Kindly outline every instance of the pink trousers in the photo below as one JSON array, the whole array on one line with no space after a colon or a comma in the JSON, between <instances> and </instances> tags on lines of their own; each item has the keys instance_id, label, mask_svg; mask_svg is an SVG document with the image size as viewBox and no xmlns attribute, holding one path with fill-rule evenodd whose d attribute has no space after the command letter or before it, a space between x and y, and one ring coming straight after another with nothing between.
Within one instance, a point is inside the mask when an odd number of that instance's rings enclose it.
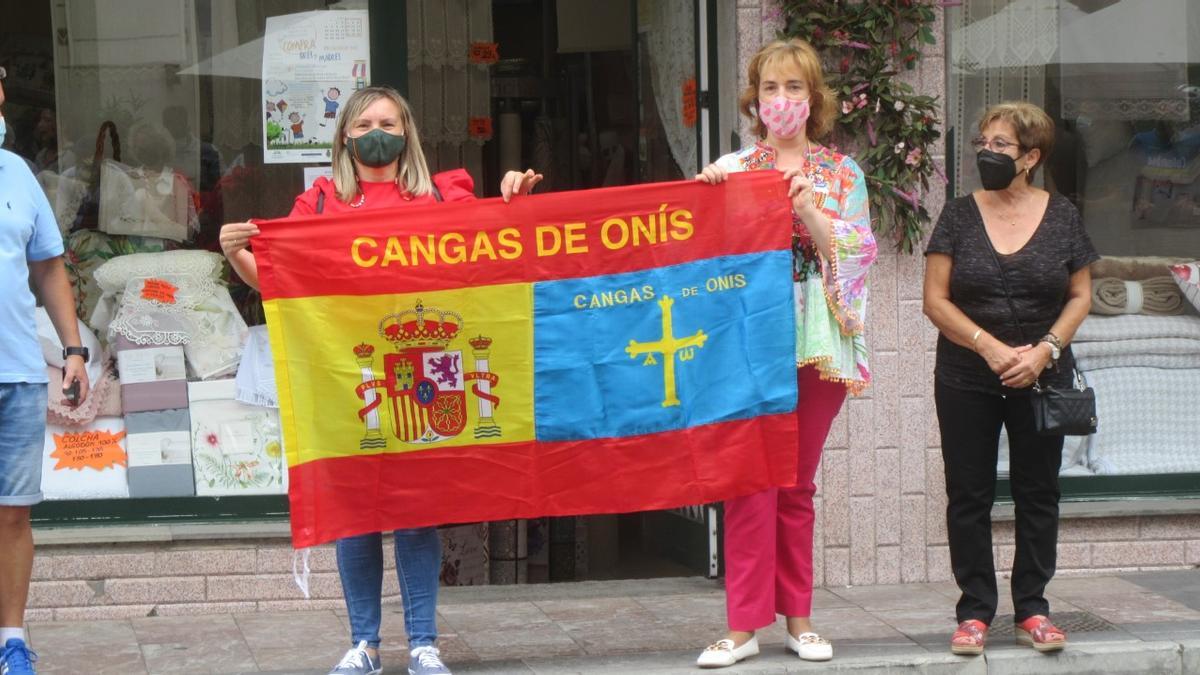
<instances>
[{"instance_id":1,"label":"pink trousers","mask_svg":"<svg viewBox=\"0 0 1200 675\"><path fill-rule=\"evenodd\" d=\"M777 614L793 617L808 617L811 613L813 576L812 567L815 477L824 444L833 420L846 398L845 384L820 380L816 366L806 366L798 369L798 402L796 415L799 423L797 484L791 488L775 488L725 502L724 512L727 618L729 629L737 631L754 631L773 623Z\"/></svg>"}]
</instances>

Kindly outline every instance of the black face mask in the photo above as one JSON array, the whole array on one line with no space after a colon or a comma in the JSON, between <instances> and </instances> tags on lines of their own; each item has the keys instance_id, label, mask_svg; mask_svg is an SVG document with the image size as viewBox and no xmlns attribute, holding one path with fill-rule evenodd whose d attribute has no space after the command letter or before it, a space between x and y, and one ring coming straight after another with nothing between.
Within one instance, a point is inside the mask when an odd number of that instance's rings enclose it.
<instances>
[{"instance_id":1,"label":"black face mask","mask_svg":"<svg viewBox=\"0 0 1200 675\"><path fill-rule=\"evenodd\" d=\"M976 157L976 165L979 169L979 183L983 185L983 190L1002 190L1013 184L1013 180L1016 176L1016 160L1003 153L992 153L990 149L983 148ZM1021 169L1022 173L1026 169Z\"/></svg>"},{"instance_id":2,"label":"black face mask","mask_svg":"<svg viewBox=\"0 0 1200 675\"><path fill-rule=\"evenodd\" d=\"M979 151L977 157L977 166L983 188L990 191L1006 189L1018 174L1016 167L1015 159L1005 154L995 152L985 148Z\"/></svg>"}]
</instances>

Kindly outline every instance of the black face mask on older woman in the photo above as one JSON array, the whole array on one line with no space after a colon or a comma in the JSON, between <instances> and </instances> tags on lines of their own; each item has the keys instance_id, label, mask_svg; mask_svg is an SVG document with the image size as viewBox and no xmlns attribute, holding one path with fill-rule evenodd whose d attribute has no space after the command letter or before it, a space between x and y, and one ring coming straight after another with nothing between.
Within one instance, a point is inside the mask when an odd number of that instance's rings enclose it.
<instances>
[{"instance_id":1,"label":"black face mask on older woman","mask_svg":"<svg viewBox=\"0 0 1200 675\"><path fill-rule=\"evenodd\" d=\"M977 165L983 189L991 191L1006 189L1018 174L1015 159L1006 154L995 152L985 148L977 153Z\"/></svg>"}]
</instances>

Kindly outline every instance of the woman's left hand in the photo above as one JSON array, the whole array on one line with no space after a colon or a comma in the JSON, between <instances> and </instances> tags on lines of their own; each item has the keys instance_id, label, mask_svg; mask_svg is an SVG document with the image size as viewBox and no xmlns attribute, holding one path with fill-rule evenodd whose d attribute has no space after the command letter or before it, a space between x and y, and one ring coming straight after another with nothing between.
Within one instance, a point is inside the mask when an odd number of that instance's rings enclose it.
<instances>
[{"instance_id":1,"label":"woman's left hand","mask_svg":"<svg viewBox=\"0 0 1200 675\"><path fill-rule=\"evenodd\" d=\"M816 209L814 197L814 185L812 180L799 169L790 169L783 173L784 180L788 182L788 196L792 201L793 210L803 220L807 220L804 216L811 216Z\"/></svg>"},{"instance_id":2,"label":"woman's left hand","mask_svg":"<svg viewBox=\"0 0 1200 675\"><path fill-rule=\"evenodd\" d=\"M515 195L528 194L536 184L543 180L544 176L528 168L525 172L513 171L507 171L501 181L501 195L506 204Z\"/></svg>"},{"instance_id":3,"label":"woman's left hand","mask_svg":"<svg viewBox=\"0 0 1200 675\"><path fill-rule=\"evenodd\" d=\"M1019 362L1011 368L1001 374L1001 382L1004 386L1020 389L1031 387L1037 380L1041 373L1049 363L1050 357L1046 349L1041 348L1040 343L1036 345L1024 345L1016 348L1020 356Z\"/></svg>"}]
</instances>

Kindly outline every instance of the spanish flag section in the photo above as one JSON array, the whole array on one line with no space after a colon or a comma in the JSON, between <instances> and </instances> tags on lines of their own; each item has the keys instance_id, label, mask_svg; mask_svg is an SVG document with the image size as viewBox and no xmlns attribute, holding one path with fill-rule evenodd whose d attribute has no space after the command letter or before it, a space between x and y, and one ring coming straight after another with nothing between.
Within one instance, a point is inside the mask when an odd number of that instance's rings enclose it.
<instances>
[{"instance_id":1,"label":"spanish flag section","mask_svg":"<svg viewBox=\"0 0 1200 675\"><path fill-rule=\"evenodd\" d=\"M794 346L790 204L776 172L748 172L715 187L691 181L522 197L506 205L498 199L267 221L254 245L275 363L289 471L293 542L298 548L367 532L458 522L656 509L711 502L794 483L796 470Z\"/></svg>"}]
</instances>

